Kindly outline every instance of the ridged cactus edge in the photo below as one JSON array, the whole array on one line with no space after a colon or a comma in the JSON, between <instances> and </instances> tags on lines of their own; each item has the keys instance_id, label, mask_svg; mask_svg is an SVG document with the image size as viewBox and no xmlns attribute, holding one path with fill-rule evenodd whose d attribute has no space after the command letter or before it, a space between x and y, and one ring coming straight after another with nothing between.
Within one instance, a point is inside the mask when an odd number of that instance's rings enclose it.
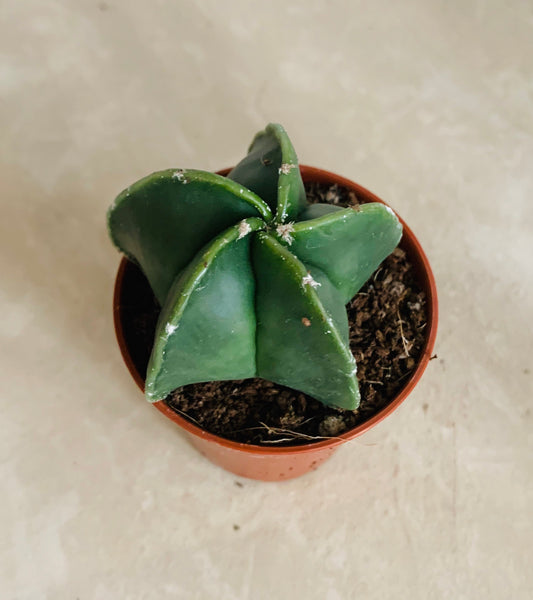
<instances>
[{"instance_id":1,"label":"ridged cactus edge","mask_svg":"<svg viewBox=\"0 0 533 600\"><path fill-rule=\"evenodd\" d=\"M391 209L379 202L343 209L325 204L308 204L295 151L282 126L273 123L256 135L245 158L226 177L193 169L170 169L147 176L122 191L108 211L108 231L115 246L142 269L162 307L146 376L145 393L150 402L161 400L175 389L191 383L260 377L305 393L325 404L344 409L356 410L360 401L356 363L349 347L346 305L400 241L403 227Z\"/></svg>"}]
</instances>

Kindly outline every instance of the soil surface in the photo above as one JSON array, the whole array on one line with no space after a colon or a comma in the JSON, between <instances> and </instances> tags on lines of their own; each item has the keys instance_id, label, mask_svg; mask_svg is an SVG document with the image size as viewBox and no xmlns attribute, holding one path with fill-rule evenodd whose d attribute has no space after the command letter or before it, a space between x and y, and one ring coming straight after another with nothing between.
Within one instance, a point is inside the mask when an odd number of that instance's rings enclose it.
<instances>
[{"instance_id":1,"label":"soil surface","mask_svg":"<svg viewBox=\"0 0 533 600\"><path fill-rule=\"evenodd\" d=\"M164 401L176 412L210 432L225 438L245 443L274 446L299 445L338 435L369 419L385 406L406 383L420 356L425 340L425 327L427 319L426 298L415 278L409 259L401 248L397 248L380 266L371 278L347 306L350 328L350 346L358 366L357 375L361 391L361 403L357 411L339 410L327 407L303 393L257 378L238 381L221 381L187 385L173 392ZM135 305L123 306L123 322L126 339L139 372L146 372L159 311L159 307L142 273L136 267L129 276L135 289ZM305 185L309 202L326 202L342 206L355 206L360 203L354 193L338 186Z\"/></svg>"}]
</instances>

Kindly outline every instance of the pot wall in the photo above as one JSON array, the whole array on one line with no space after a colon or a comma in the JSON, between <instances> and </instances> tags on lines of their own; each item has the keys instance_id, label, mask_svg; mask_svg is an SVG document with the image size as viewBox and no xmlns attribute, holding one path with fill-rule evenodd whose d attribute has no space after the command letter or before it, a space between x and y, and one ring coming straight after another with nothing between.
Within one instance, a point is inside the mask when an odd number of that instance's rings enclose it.
<instances>
[{"instance_id":1,"label":"pot wall","mask_svg":"<svg viewBox=\"0 0 533 600\"><path fill-rule=\"evenodd\" d=\"M248 445L235 443L231 446L220 442L212 436L202 436L186 431L186 436L190 443L204 456L215 464L239 476L254 479L266 481L278 481L295 478L315 469L332 456L341 442L334 446L329 446L321 448L312 448L308 447L292 448L293 452L273 452L267 453L267 448L261 448L255 452L251 452ZM182 424L175 419L176 413L163 402L159 402L154 405L161 413L180 425Z\"/></svg>"}]
</instances>

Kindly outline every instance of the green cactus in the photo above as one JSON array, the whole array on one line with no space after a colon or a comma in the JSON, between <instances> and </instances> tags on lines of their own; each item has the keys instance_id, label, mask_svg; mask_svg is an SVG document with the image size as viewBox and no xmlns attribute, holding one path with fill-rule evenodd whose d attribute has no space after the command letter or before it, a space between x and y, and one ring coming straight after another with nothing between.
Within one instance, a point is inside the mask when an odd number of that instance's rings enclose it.
<instances>
[{"instance_id":1,"label":"green cactus","mask_svg":"<svg viewBox=\"0 0 533 600\"><path fill-rule=\"evenodd\" d=\"M260 377L304 392L325 404L346 409L356 409L360 401L355 361L348 344L348 322L345 306L398 243L403 230L395 214L382 203L365 204L355 209L319 204L308 205L294 149L282 126L271 124L254 138L247 156L225 177L202 171L175 169L158 172L143 178L120 194L108 212L108 227L113 243L142 269L162 307L146 378L146 397L151 401L161 400L173 390L187 384L208 381Z\"/></svg>"}]
</instances>

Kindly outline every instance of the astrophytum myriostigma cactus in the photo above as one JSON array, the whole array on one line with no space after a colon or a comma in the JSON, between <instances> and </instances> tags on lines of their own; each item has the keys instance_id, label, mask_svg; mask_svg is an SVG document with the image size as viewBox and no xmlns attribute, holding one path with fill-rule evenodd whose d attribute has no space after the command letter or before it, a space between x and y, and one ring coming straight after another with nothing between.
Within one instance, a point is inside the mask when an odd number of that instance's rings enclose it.
<instances>
[{"instance_id":1,"label":"astrophytum myriostigma cactus","mask_svg":"<svg viewBox=\"0 0 533 600\"><path fill-rule=\"evenodd\" d=\"M225 177L198 170L169 169L142 178L119 195L108 214L109 231L115 246L141 267L162 307L146 378L146 396L151 401L161 400L177 387L196 382L260 377L304 392L328 405L354 410L360 403L355 361L348 344L348 321L345 307L386 256L397 246L403 230L395 214L382 203L365 204L355 209L307 203L294 148L281 125L271 124L254 138L247 156Z\"/></svg>"}]
</instances>

